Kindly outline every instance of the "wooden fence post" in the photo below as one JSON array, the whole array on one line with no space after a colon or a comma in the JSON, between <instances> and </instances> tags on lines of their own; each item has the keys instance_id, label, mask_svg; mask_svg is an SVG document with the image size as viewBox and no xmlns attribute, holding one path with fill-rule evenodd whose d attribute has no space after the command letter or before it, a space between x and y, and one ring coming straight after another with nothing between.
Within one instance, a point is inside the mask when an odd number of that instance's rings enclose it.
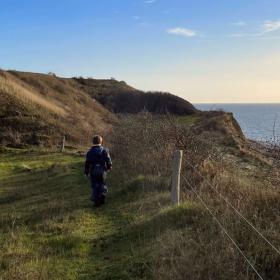
<instances>
[{"instance_id":1,"label":"wooden fence post","mask_svg":"<svg viewBox=\"0 0 280 280\"><path fill-rule=\"evenodd\" d=\"M65 139L66 141L65 136L63 136L61 147L61 152L64 152L65 148Z\"/></svg>"},{"instance_id":2,"label":"wooden fence post","mask_svg":"<svg viewBox=\"0 0 280 280\"><path fill-rule=\"evenodd\" d=\"M173 160L172 173L172 182L171 197L171 201L173 205L179 205L180 203L180 179L181 167L182 163L183 151L181 150L176 150L174 154Z\"/></svg>"}]
</instances>

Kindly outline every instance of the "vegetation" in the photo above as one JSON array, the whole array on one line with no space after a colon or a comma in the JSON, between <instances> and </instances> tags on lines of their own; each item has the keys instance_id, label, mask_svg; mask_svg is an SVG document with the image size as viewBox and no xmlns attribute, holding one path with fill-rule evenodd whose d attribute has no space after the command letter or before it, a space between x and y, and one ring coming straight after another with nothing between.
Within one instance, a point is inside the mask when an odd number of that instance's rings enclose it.
<instances>
[{"instance_id":1,"label":"vegetation","mask_svg":"<svg viewBox=\"0 0 280 280\"><path fill-rule=\"evenodd\" d=\"M264 279L279 279L280 256L258 233L239 216L233 208L238 211L277 248L280 247L279 222L280 149L278 145L264 146L247 140L232 115L224 112L198 112L186 102L168 94L142 93L131 88L123 82L77 78L63 79L52 75L0 71L0 78L0 179L0 279L42 279L122 279L170 279L175 280L194 279L240 279L251 280L259 278L222 229L221 224ZM114 158L114 168L109 177L110 189L107 206L94 209L89 199L89 183L83 175L83 158L75 148L67 146L67 153L56 153L56 145L63 135L67 134L67 142L85 148L93 132L104 132ZM182 202L180 207L170 207L171 158L175 149L182 149L184 153L182 173ZM8 149L3 146L22 146L31 145L28 149ZM34 149L39 145L49 145L48 149ZM115 116L113 112L127 113ZM144 108L144 112L136 114ZM167 111L175 113L171 115Z\"/></svg>"},{"instance_id":2,"label":"vegetation","mask_svg":"<svg viewBox=\"0 0 280 280\"><path fill-rule=\"evenodd\" d=\"M189 115L198 112L192 104L181 98L165 92L144 92L130 87L124 82L118 82L114 80L98 80L92 79L74 78L79 84L78 88L84 91L97 100L108 109L115 113L128 113L133 114L141 112L145 110L151 113L158 114L164 114L169 113L177 115Z\"/></svg>"},{"instance_id":3,"label":"vegetation","mask_svg":"<svg viewBox=\"0 0 280 280\"><path fill-rule=\"evenodd\" d=\"M114 171L110 174L109 181L110 190L108 205L101 209L94 209L89 199L89 185L82 173L82 166L83 158L72 154L61 154L47 151L31 150L2 150L1 155L1 180L0 187L1 197L0 261L0 279L131 279L145 279L150 273L148 263L151 256L151 246L162 228L170 227L178 228L183 224L178 218L182 214L180 210L166 208L169 203L169 195L164 178L147 178L143 176L139 176L128 178L115 166ZM153 188L145 188L148 184Z\"/></svg>"},{"instance_id":4,"label":"vegetation","mask_svg":"<svg viewBox=\"0 0 280 280\"><path fill-rule=\"evenodd\" d=\"M189 121L171 117L159 118L146 113L136 116L128 116L120 119L110 140L116 165L109 178L110 191L107 205L100 209L93 209L90 200L88 183L82 173L82 157L69 153L64 154L41 150L12 150L2 149L0 166L1 217L0 244L0 274L3 279L217 279L257 279L256 274L250 268L236 249L212 218L190 187L194 188L226 228L231 236L265 279L277 279L280 260L278 255L248 226L239 218L209 186L208 181L266 236L278 248L280 243L278 228L279 218L279 194L276 181L267 179L264 175L272 171L270 167L252 153L239 150L239 146L222 140L225 135L217 139L217 131L203 131L203 138L199 134L203 119L199 122L191 116ZM182 181L182 203L179 208L170 207L170 159L175 148L185 149L183 174L189 182ZM196 167L202 177L198 176L187 162Z\"/></svg>"},{"instance_id":5,"label":"vegetation","mask_svg":"<svg viewBox=\"0 0 280 280\"><path fill-rule=\"evenodd\" d=\"M240 129L230 114L218 113L207 113L206 118L201 117L199 122L192 118L186 122L169 117L156 119L148 114L144 114L137 117L124 118L115 132L115 148L122 157L126 169L149 176L170 177L170 159L175 148L184 149L184 159L182 184L183 190L183 203L180 209L184 217L180 217L183 224L181 228L175 230L171 226L160 233L154 245L154 253L150 268L154 279L258 279L258 277L206 208L205 204L225 228L264 279L278 279L279 275L280 255L268 244L230 207L229 203L256 227L278 249L280 245L279 225L279 173L274 173L279 159L275 150L270 154L269 163L265 161L261 152L252 147L246 142ZM275 176L266 176L273 173Z\"/></svg>"},{"instance_id":6,"label":"vegetation","mask_svg":"<svg viewBox=\"0 0 280 280\"><path fill-rule=\"evenodd\" d=\"M53 76L29 73L0 71L0 144L21 147L27 145L36 145L53 146L58 144L61 140L63 135L66 135L68 143L78 146L82 146L88 143L93 131L97 131L103 134L110 129L116 117L85 93L74 88L68 83Z\"/></svg>"},{"instance_id":7,"label":"vegetation","mask_svg":"<svg viewBox=\"0 0 280 280\"><path fill-rule=\"evenodd\" d=\"M110 132L116 120L115 113L136 113L145 110L154 113L164 114L168 112L179 115L193 114L197 111L190 103L176 96L165 93L146 93L134 89L123 82L119 82L113 79L107 80L101 80L78 78L61 78L52 73L44 74L0 70L0 145L9 145L15 147L23 147L27 145L53 146L58 144L65 134L68 142L75 147L89 145L92 132L104 134Z\"/></svg>"}]
</instances>

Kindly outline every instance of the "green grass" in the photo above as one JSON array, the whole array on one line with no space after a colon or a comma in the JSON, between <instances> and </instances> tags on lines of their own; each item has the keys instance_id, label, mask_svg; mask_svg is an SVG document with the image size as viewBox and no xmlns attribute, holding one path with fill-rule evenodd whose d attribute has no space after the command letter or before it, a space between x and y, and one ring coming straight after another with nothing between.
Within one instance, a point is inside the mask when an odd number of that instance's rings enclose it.
<instances>
[{"instance_id":1,"label":"green grass","mask_svg":"<svg viewBox=\"0 0 280 280\"><path fill-rule=\"evenodd\" d=\"M94 209L89 199L90 189L88 180L83 176L83 158L74 154L34 150L0 150L0 280L44 279L53 279L113 280L140 279L248 279L256 279L254 272L249 267L200 203L192 197L191 193L185 189L182 193L184 203L179 207L170 207L169 178L146 176L141 175L134 177L124 175L124 171L114 165L114 170L109 174L108 183L110 190L106 206ZM245 185L244 176L239 172L239 181L235 181L225 173L217 182L221 192L236 203L238 193L240 210L247 217L277 246L280 240L277 228L279 194L272 189L264 190L261 183L251 185L252 178ZM202 197L226 226L232 236L266 279L277 279L279 263L280 259L245 225L208 190L207 186L200 187Z\"/></svg>"},{"instance_id":2,"label":"green grass","mask_svg":"<svg viewBox=\"0 0 280 280\"><path fill-rule=\"evenodd\" d=\"M107 203L104 207L96 209L89 200L89 183L83 175L83 158L70 154L59 154L46 151L16 150L9 150L0 152L0 204L1 208L0 217L0 279L150 279L150 271L149 266L153 253L151 249L156 238L170 227L179 228L184 227L189 217L183 207L176 209L169 208L169 194L167 190L162 190L162 185L169 182L164 179L146 178L142 176L135 178L127 179L116 167L109 177L110 192ZM177 219L182 216L186 218Z\"/></svg>"}]
</instances>

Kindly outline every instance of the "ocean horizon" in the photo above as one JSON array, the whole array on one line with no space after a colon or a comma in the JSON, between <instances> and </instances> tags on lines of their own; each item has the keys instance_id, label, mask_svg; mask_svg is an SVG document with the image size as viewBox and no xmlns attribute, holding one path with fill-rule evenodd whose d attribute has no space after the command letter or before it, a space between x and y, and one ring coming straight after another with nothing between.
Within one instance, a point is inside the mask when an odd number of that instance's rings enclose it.
<instances>
[{"instance_id":1,"label":"ocean horizon","mask_svg":"<svg viewBox=\"0 0 280 280\"><path fill-rule=\"evenodd\" d=\"M252 140L263 142L280 142L280 103L197 103L193 105L198 109L203 111L214 110L222 110L226 112L231 112L234 116L240 125L246 137Z\"/></svg>"}]
</instances>

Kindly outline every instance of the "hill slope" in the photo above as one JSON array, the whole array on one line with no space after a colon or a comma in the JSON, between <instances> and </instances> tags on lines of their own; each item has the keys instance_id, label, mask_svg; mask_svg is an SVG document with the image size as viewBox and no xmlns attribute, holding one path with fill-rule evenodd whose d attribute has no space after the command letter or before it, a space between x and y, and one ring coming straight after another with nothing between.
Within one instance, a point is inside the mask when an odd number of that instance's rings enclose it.
<instances>
[{"instance_id":1,"label":"hill slope","mask_svg":"<svg viewBox=\"0 0 280 280\"><path fill-rule=\"evenodd\" d=\"M168 111L174 114L181 115L195 113L196 109L188 102L171 94L161 93L145 93L134 89L123 82L113 80L101 80L77 78L59 78L52 74L42 74L13 71L4 71L0 70L0 145L8 145L19 146L23 144L57 145L65 134L68 143L83 146L87 144L92 134L97 133L107 134L116 119L114 113L136 113L145 109L153 113L164 113Z\"/></svg>"},{"instance_id":2,"label":"hill slope","mask_svg":"<svg viewBox=\"0 0 280 280\"><path fill-rule=\"evenodd\" d=\"M119 82L115 80L99 80L93 79L73 78L77 83L78 89L86 92L102 104L108 109L116 113L138 113L144 110L153 113L160 114L164 114L167 112L177 115L187 115L195 113L197 111L193 105L187 101L177 96L163 92L144 92L133 88L129 86L123 81Z\"/></svg>"},{"instance_id":3,"label":"hill slope","mask_svg":"<svg viewBox=\"0 0 280 280\"><path fill-rule=\"evenodd\" d=\"M109 129L115 117L109 111L85 93L72 87L70 83L61 79L48 75L18 72L8 72L0 71L0 112L0 144L46 144L52 145L61 140L62 135L66 135L68 142L78 144L83 144L82 141L87 139L93 133L103 133Z\"/></svg>"}]
</instances>

